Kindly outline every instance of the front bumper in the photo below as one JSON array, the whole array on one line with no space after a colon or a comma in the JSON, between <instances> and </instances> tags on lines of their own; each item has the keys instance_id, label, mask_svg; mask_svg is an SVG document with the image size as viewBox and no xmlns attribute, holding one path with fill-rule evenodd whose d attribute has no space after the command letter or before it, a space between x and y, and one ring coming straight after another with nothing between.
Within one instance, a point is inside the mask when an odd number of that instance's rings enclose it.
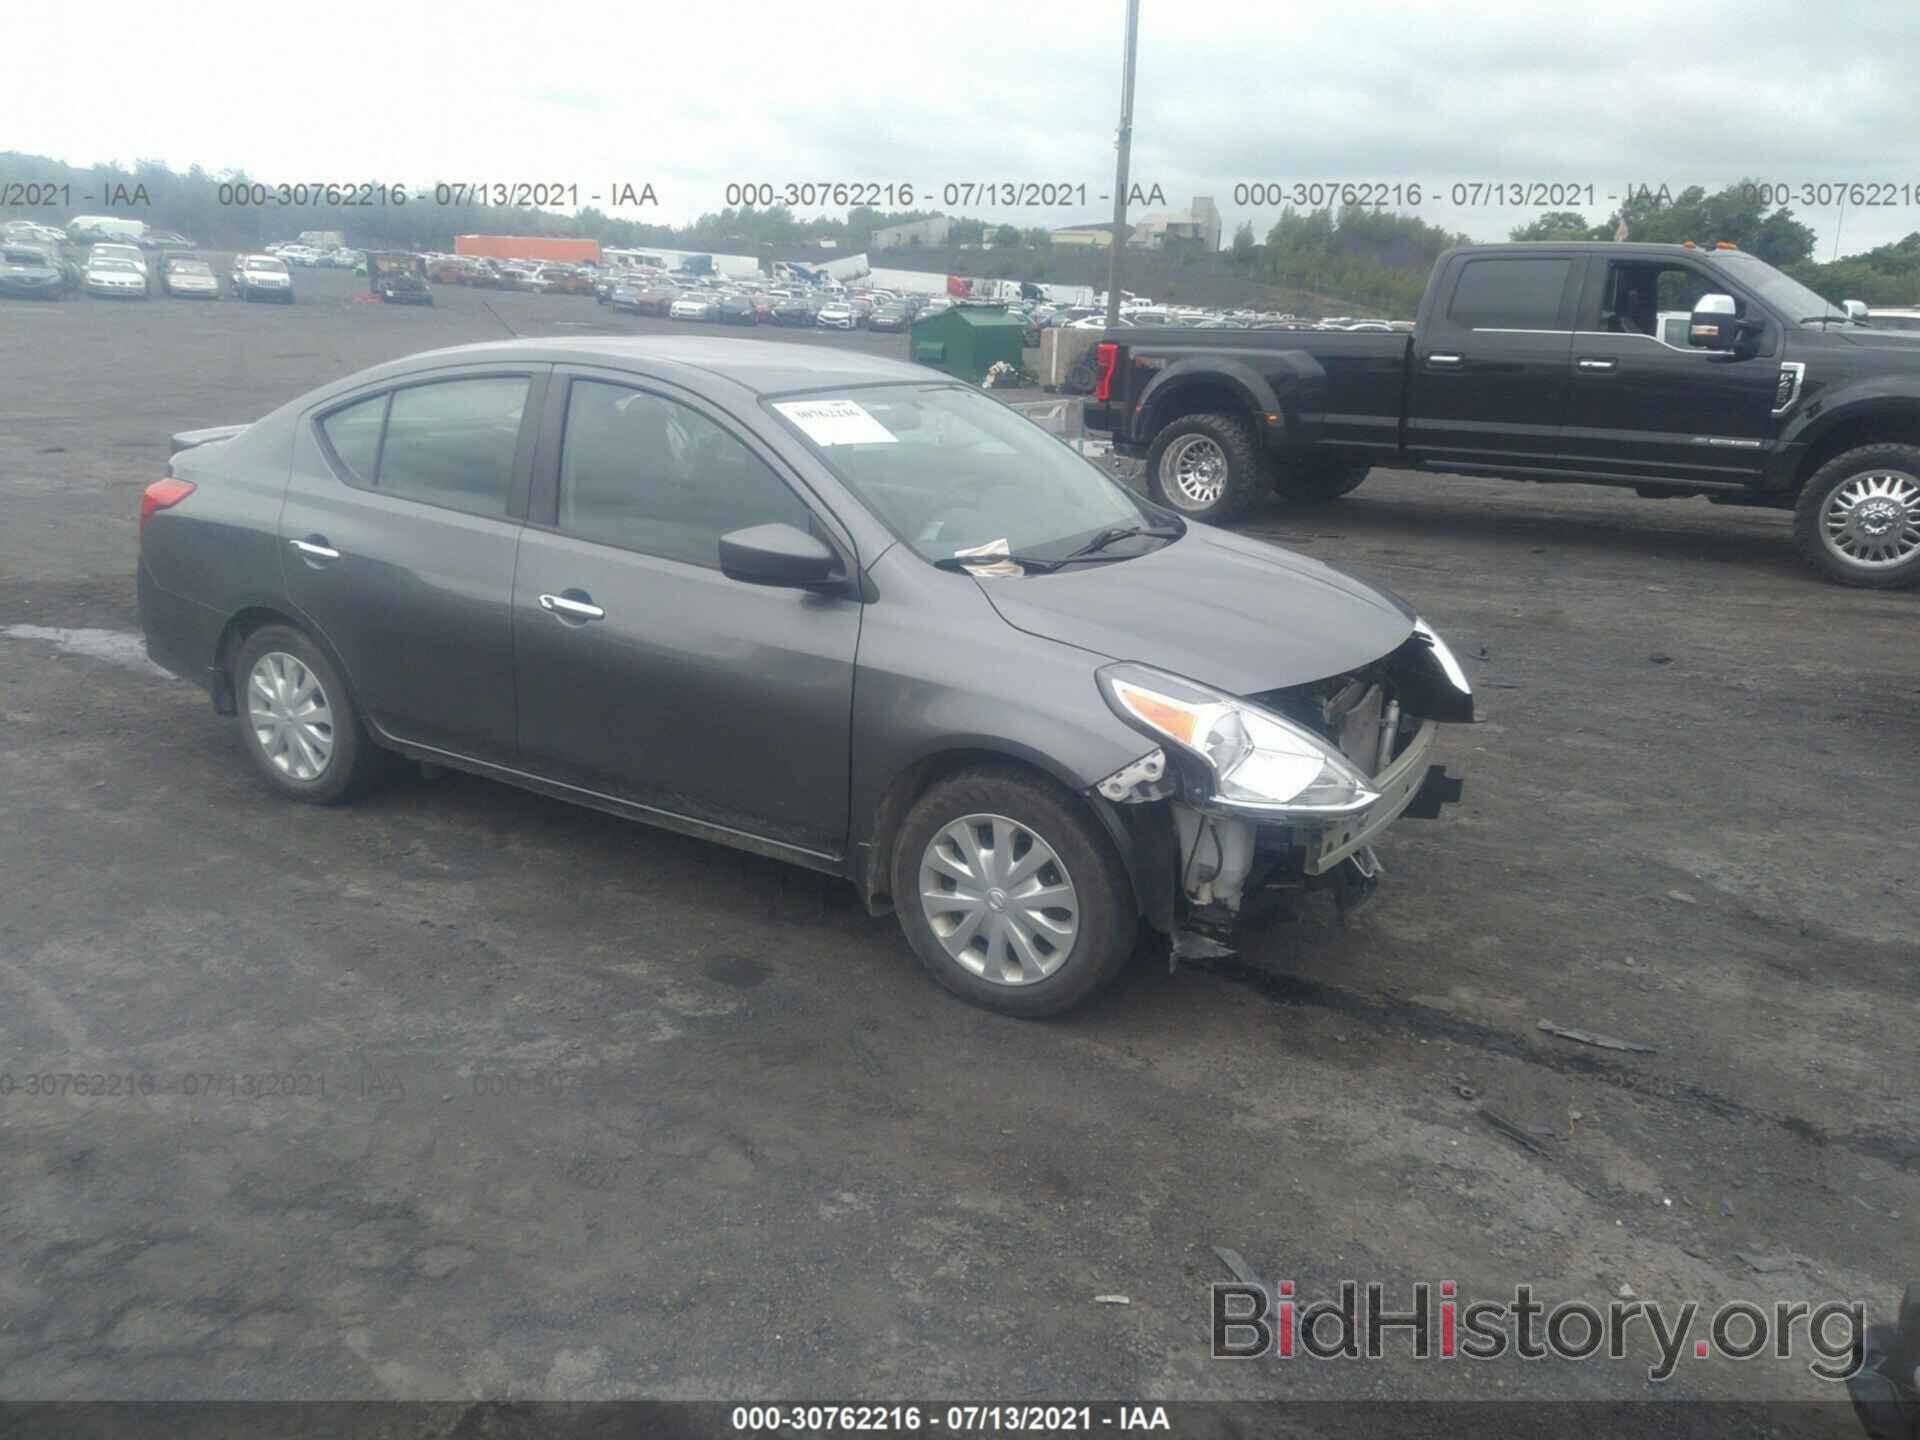
<instances>
[{"instance_id":1,"label":"front bumper","mask_svg":"<svg viewBox=\"0 0 1920 1440\"><path fill-rule=\"evenodd\" d=\"M1395 822L1416 800L1428 775L1427 758L1437 737L1439 722L1425 719L1400 755L1372 779L1380 798L1369 808L1309 834L1303 871L1310 876L1326 873L1346 858L1361 851Z\"/></svg>"}]
</instances>

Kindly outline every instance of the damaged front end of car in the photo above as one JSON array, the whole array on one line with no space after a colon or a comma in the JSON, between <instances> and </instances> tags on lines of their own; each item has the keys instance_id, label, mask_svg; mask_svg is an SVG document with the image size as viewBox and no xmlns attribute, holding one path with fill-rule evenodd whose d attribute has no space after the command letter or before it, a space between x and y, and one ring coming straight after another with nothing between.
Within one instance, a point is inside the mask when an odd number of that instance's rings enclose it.
<instances>
[{"instance_id":1,"label":"damaged front end of car","mask_svg":"<svg viewBox=\"0 0 1920 1440\"><path fill-rule=\"evenodd\" d=\"M1343 914L1371 897L1383 869L1372 845L1399 817L1432 818L1461 795L1461 782L1428 762L1440 725L1473 722L1472 690L1457 660L1433 629L1419 621L1401 646L1360 668L1305 684L1236 697L1157 668L1129 662L1101 669L1098 685L1115 715L1159 744L1094 787L1094 793L1112 804L1130 839L1136 889L1147 921L1169 937L1171 960L1223 958L1234 932L1274 918L1294 895L1327 890Z\"/></svg>"}]
</instances>

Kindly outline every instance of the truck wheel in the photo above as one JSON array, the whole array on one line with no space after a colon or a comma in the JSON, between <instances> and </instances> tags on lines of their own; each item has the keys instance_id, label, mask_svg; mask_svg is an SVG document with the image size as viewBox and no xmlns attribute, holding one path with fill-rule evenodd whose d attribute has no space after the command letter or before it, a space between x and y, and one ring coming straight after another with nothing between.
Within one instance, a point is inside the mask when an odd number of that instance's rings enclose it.
<instances>
[{"instance_id":1,"label":"truck wheel","mask_svg":"<svg viewBox=\"0 0 1920 1440\"><path fill-rule=\"evenodd\" d=\"M1195 519L1211 524L1225 524L1242 515L1253 503L1260 493L1261 461L1249 424L1234 415L1213 413L1182 416L1161 429L1148 450L1145 473L1152 498Z\"/></svg>"},{"instance_id":2,"label":"truck wheel","mask_svg":"<svg viewBox=\"0 0 1920 1440\"><path fill-rule=\"evenodd\" d=\"M1802 555L1812 567L1837 583L1866 588L1901 588L1920 582L1920 446L1882 442L1844 452L1820 468L1806 484L1796 503L1794 533Z\"/></svg>"},{"instance_id":3,"label":"truck wheel","mask_svg":"<svg viewBox=\"0 0 1920 1440\"><path fill-rule=\"evenodd\" d=\"M1270 473L1274 491L1287 505L1308 506L1326 503L1349 493L1363 482L1369 472L1369 466L1325 461L1289 461L1276 458L1271 462Z\"/></svg>"}]
</instances>

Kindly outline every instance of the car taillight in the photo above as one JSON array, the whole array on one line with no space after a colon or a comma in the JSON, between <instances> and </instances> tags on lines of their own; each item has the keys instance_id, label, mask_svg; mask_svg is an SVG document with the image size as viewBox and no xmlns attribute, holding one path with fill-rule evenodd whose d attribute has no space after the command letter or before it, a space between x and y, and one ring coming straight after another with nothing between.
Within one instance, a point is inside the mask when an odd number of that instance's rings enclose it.
<instances>
[{"instance_id":1,"label":"car taillight","mask_svg":"<svg viewBox=\"0 0 1920 1440\"><path fill-rule=\"evenodd\" d=\"M193 493L196 487L193 483L169 477L154 482L145 489L142 496L139 520L139 532L142 536L147 523L153 514L176 505Z\"/></svg>"},{"instance_id":2,"label":"car taillight","mask_svg":"<svg viewBox=\"0 0 1920 1440\"><path fill-rule=\"evenodd\" d=\"M1110 402L1112 382L1117 365L1120 346L1116 343L1104 342L1096 345L1097 380L1093 398L1102 403Z\"/></svg>"}]
</instances>

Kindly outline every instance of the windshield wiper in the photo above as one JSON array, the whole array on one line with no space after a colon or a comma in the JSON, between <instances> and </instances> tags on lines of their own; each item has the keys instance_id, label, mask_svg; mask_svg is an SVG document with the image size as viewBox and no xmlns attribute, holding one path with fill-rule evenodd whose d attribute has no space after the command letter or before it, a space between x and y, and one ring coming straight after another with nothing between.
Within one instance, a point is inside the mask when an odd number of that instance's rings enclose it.
<instances>
[{"instance_id":1,"label":"windshield wiper","mask_svg":"<svg viewBox=\"0 0 1920 1440\"><path fill-rule=\"evenodd\" d=\"M950 571L969 572L974 568L984 568L998 565L1009 564L1036 571L1050 571L1064 562L1059 559L1032 557L1013 554L994 554L977 556L950 556L937 558L931 562L936 568Z\"/></svg>"},{"instance_id":2,"label":"windshield wiper","mask_svg":"<svg viewBox=\"0 0 1920 1440\"><path fill-rule=\"evenodd\" d=\"M1125 558L1100 554L1107 546L1138 535L1170 540L1179 538L1184 532L1180 530L1139 526L1115 526L1103 531L1067 555L1056 557L1041 557L1007 554L941 557L931 562L939 569L965 572L976 567L1010 564L1041 573L1051 572L1066 564L1084 561Z\"/></svg>"},{"instance_id":3,"label":"windshield wiper","mask_svg":"<svg viewBox=\"0 0 1920 1440\"><path fill-rule=\"evenodd\" d=\"M1138 525L1112 527L1097 534L1084 544L1064 557L1062 561L1091 556L1122 540L1139 536L1144 536L1170 540L1178 538L1183 532L1176 529L1146 527Z\"/></svg>"}]
</instances>

